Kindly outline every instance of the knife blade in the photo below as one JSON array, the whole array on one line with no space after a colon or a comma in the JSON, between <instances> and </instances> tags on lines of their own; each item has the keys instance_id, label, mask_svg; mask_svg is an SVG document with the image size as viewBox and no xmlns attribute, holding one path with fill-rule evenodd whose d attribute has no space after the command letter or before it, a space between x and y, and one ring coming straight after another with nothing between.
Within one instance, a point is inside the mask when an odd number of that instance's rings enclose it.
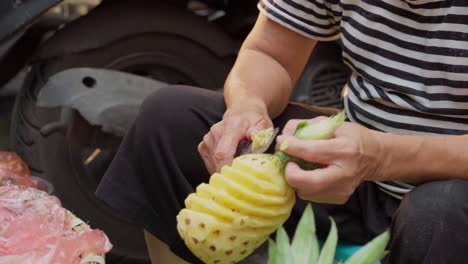
<instances>
[{"instance_id":1,"label":"knife blade","mask_svg":"<svg viewBox=\"0 0 468 264\"><path fill-rule=\"evenodd\" d=\"M257 146L252 143L255 143L251 140L242 140L239 144L236 152L235 157L243 155L256 153L256 154L260 153L264 153L270 146L274 141L279 131L279 127L275 127L277 128L274 128L272 133L271 136L260 145Z\"/></svg>"}]
</instances>

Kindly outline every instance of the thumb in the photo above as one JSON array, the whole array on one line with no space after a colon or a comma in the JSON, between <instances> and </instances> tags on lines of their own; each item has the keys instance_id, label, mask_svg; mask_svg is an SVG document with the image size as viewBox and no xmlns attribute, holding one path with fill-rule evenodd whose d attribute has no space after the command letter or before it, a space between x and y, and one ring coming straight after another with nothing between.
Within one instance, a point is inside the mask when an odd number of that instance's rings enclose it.
<instances>
[{"instance_id":1,"label":"thumb","mask_svg":"<svg viewBox=\"0 0 468 264\"><path fill-rule=\"evenodd\" d=\"M249 139L251 139L251 137L252 133L253 133L263 130L273 127L273 124L271 120L267 119L263 119L259 121L254 125L247 130L247 135L245 136Z\"/></svg>"}]
</instances>

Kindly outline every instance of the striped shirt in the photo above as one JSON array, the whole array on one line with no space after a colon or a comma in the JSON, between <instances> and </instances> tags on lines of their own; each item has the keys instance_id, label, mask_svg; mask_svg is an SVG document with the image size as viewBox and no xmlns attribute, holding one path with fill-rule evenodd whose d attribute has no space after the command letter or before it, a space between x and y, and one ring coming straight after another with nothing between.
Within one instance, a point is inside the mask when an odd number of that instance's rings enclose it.
<instances>
[{"instance_id":1,"label":"striped shirt","mask_svg":"<svg viewBox=\"0 0 468 264\"><path fill-rule=\"evenodd\" d=\"M464 0L340 0L261 0L259 7L260 11L271 19L288 28L306 36L321 41L341 40L343 49L342 56L345 63L352 69L353 73L345 88L344 106L350 120L372 129L399 134L424 135L438 135L442 134L457 135L468 134L468 1ZM397 198L400 198L413 187L403 182L376 182L382 190Z\"/></svg>"}]
</instances>

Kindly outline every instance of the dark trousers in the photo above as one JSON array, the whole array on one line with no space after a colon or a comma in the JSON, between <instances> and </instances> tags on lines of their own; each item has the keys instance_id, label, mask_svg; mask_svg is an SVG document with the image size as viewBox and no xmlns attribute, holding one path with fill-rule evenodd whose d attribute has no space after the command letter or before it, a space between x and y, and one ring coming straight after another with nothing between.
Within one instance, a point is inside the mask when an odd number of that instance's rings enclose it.
<instances>
[{"instance_id":1,"label":"dark trousers","mask_svg":"<svg viewBox=\"0 0 468 264\"><path fill-rule=\"evenodd\" d=\"M199 183L208 181L209 176L197 151L197 146L212 125L220 120L225 110L225 106L222 94L197 88L180 86L171 86L157 92L146 100L142 106L139 116L128 133L97 191L98 196L128 219L137 223L170 246L171 250L184 259L192 263L200 263L186 247L176 231L176 216L183 207L185 198ZM319 237L325 237L329 230L329 215L334 218L338 226L340 240L356 243L365 243L391 226L392 240L389 246L390 252L385 263L411 264L418 263L468 263L468 182L460 180L447 180L422 184L406 195L402 201L396 199L378 190L375 184L370 182L363 182L345 205L313 204ZM329 114L322 109L294 104L290 104L281 116L274 120L275 126L283 127L289 119L298 118L303 119ZM290 218L285 225L289 232L293 230L304 209L306 202L298 200Z\"/></svg>"}]
</instances>

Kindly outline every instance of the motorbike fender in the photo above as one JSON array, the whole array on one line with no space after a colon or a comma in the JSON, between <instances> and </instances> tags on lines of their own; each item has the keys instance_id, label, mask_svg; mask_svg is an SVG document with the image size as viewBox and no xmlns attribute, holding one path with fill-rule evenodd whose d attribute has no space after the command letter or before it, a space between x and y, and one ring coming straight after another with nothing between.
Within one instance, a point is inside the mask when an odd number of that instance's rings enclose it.
<instances>
[{"instance_id":1,"label":"motorbike fender","mask_svg":"<svg viewBox=\"0 0 468 264\"><path fill-rule=\"evenodd\" d=\"M66 126L69 119L72 115L70 110L76 110L90 124L94 126L99 126L105 132L120 137L124 136L137 116L140 106L145 98L149 95L168 85L159 81L149 79L135 75L112 70L89 68L73 68L58 73L50 77L39 93L37 99L37 106L45 108L62 108L62 118L56 122L48 124L41 128L41 133L47 135L62 127Z\"/></svg>"}]
</instances>

